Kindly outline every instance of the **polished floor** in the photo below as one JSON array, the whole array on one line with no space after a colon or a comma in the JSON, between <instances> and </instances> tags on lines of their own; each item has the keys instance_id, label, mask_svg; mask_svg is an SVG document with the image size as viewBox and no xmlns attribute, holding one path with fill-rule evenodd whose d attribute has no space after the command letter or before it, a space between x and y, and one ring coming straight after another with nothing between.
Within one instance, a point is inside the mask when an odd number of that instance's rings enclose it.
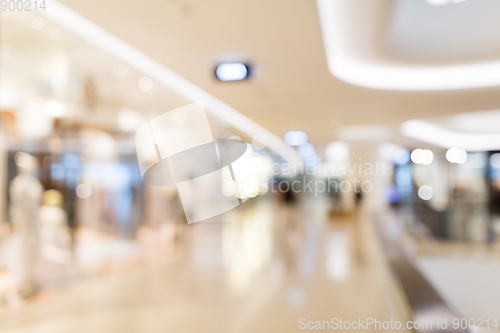
<instances>
[{"instance_id":1,"label":"polished floor","mask_svg":"<svg viewBox=\"0 0 500 333\"><path fill-rule=\"evenodd\" d=\"M398 301L398 291L370 222L361 213L354 217L332 218L327 214L328 199L315 198L310 200L305 199L295 208L279 204L272 200L258 200L226 214L224 223L210 223L176 227L177 240L174 245L157 247L153 254L132 267L105 277L84 282L47 299L32 304L0 319L0 331L6 333L43 333L156 332L226 332L230 333L259 332L300 332L299 320L314 321L329 321L333 318L352 321L367 318L406 321L405 305Z\"/></svg>"}]
</instances>

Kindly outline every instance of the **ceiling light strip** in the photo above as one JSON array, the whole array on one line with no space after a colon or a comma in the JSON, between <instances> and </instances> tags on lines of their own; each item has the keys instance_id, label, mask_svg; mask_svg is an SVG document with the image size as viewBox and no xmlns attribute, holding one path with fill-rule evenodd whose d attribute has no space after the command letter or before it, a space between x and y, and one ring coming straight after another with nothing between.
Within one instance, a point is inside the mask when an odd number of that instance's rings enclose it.
<instances>
[{"instance_id":1,"label":"ceiling light strip","mask_svg":"<svg viewBox=\"0 0 500 333\"><path fill-rule=\"evenodd\" d=\"M267 147L289 162L301 163L302 161L294 149L290 147L280 138L228 105L161 64L74 11L56 1L52 0L50 4L50 9L42 13L46 18L70 32L133 67L166 87L192 101L196 102L201 101L208 111L243 133L251 137L262 136L267 139Z\"/></svg>"}]
</instances>

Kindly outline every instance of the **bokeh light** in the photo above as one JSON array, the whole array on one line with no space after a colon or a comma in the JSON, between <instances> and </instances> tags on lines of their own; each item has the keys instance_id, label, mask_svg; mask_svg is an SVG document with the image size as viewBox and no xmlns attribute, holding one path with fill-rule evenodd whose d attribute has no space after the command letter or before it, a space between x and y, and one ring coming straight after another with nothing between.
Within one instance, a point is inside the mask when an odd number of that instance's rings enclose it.
<instances>
[{"instance_id":1,"label":"bokeh light","mask_svg":"<svg viewBox=\"0 0 500 333\"><path fill-rule=\"evenodd\" d=\"M432 187L429 185L422 185L418 190L418 196L423 200L430 200L433 196L434 192Z\"/></svg>"}]
</instances>

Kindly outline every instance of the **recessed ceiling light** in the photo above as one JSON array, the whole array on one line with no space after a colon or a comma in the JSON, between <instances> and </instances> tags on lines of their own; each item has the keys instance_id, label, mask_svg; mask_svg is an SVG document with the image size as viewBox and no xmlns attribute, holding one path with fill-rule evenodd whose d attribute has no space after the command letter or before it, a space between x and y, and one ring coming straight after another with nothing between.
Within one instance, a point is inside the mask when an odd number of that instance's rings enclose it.
<instances>
[{"instance_id":1,"label":"recessed ceiling light","mask_svg":"<svg viewBox=\"0 0 500 333\"><path fill-rule=\"evenodd\" d=\"M239 81L247 79L249 76L250 71L248 66L242 63L222 63L217 66L216 71L216 77L221 81Z\"/></svg>"},{"instance_id":2,"label":"recessed ceiling light","mask_svg":"<svg viewBox=\"0 0 500 333\"><path fill-rule=\"evenodd\" d=\"M303 131L290 131L284 134L284 140L288 145L293 146L300 146L306 144L308 140L308 135Z\"/></svg>"}]
</instances>

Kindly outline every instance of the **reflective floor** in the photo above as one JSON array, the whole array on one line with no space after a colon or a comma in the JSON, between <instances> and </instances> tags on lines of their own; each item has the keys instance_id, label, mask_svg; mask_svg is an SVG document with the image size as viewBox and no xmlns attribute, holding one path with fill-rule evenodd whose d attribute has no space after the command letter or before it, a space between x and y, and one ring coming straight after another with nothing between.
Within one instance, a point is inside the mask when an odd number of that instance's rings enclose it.
<instances>
[{"instance_id":1,"label":"reflective floor","mask_svg":"<svg viewBox=\"0 0 500 333\"><path fill-rule=\"evenodd\" d=\"M175 237L173 243L160 246L132 266L105 277L84 282L47 299L36 302L3 318L0 322L1 332L94 332L232 332L300 332L299 321L302 317L309 321L329 321L333 318L351 321L368 317L380 320L407 320L404 314L405 305L398 301L398 292L370 222L362 213L348 217L329 217L327 200L316 198L312 200L305 199L295 208L264 199L244 205L224 217L224 223L166 226Z\"/></svg>"}]
</instances>

